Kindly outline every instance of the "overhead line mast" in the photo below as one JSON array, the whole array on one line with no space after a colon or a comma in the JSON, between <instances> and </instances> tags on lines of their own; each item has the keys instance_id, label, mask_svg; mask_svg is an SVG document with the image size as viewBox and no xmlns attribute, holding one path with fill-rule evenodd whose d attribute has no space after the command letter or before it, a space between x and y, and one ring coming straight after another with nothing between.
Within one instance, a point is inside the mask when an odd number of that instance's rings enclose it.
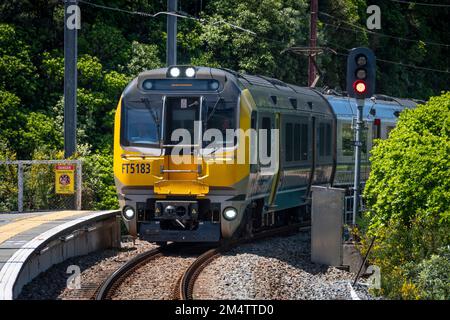
<instances>
[{"instance_id":1,"label":"overhead line mast","mask_svg":"<svg viewBox=\"0 0 450 320\"><path fill-rule=\"evenodd\" d=\"M177 65L177 17L172 15L167 15L167 31L166 54L166 62L167 66ZM167 11L173 13L177 12L177 0L167 0Z\"/></svg>"},{"instance_id":2,"label":"overhead line mast","mask_svg":"<svg viewBox=\"0 0 450 320\"><path fill-rule=\"evenodd\" d=\"M317 24L318 4L318 0L311 0L310 10L311 14L310 19L310 42L309 46L311 50L309 54L308 69L308 86L313 87L315 86L316 78L317 71L316 70L316 63L315 58L317 54L314 49L316 48L317 44Z\"/></svg>"},{"instance_id":3,"label":"overhead line mast","mask_svg":"<svg viewBox=\"0 0 450 320\"><path fill-rule=\"evenodd\" d=\"M76 139L77 117L77 28L79 28L79 10L77 0L65 0L64 3L64 157L67 158L71 157L76 151Z\"/></svg>"}]
</instances>

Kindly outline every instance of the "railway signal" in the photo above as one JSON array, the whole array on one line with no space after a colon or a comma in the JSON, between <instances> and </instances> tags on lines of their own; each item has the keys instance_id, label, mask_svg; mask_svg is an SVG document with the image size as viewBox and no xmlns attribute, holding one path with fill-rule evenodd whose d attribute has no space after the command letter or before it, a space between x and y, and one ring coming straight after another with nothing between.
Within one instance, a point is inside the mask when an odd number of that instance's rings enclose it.
<instances>
[{"instance_id":1,"label":"railway signal","mask_svg":"<svg viewBox=\"0 0 450 320\"><path fill-rule=\"evenodd\" d=\"M356 217L359 212L360 186L361 149L363 144L361 140L361 132L364 126L363 115L364 99L372 97L375 91L375 87L376 61L374 53L370 48L360 47L351 50L348 56L347 63L347 92L350 97L356 98L357 110L357 117L355 129L355 167L354 176L353 199L353 211L352 224L356 225Z\"/></svg>"},{"instance_id":2,"label":"railway signal","mask_svg":"<svg viewBox=\"0 0 450 320\"><path fill-rule=\"evenodd\" d=\"M362 47L355 48L350 51L347 61L347 91L349 96L351 97L360 99L369 98L375 93L375 86L376 60L373 51L368 48Z\"/></svg>"}]
</instances>

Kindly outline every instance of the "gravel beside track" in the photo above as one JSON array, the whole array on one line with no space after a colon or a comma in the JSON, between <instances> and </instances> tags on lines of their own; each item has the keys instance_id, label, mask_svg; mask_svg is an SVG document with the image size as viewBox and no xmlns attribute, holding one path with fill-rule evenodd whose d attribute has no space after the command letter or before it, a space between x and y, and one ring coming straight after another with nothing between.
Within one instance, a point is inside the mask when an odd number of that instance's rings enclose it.
<instances>
[{"instance_id":1,"label":"gravel beside track","mask_svg":"<svg viewBox=\"0 0 450 320\"><path fill-rule=\"evenodd\" d=\"M207 266L199 276L194 287L194 299L339 299L352 299L350 285L355 275L351 273L332 267L328 267L310 262L310 232L302 232L288 237L279 237L242 245L220 256ZM372 299L363 285L354 290L360 299Z\"/></svg>"},{"instance_id":2,"label":"gravel beside track","mask_svg":"<svg viewBox=\"0 0 450 320\"><path fill-rule=\"evenodd\" d=\"M354 278L354 274L335 268L312 263L310 259L310 231L286 237L277 237L241 245L225 253L214 260L201 272L194 286L193 299L352 299L350 284ZM119 250L106 250L70 259L47 270L23 288L19 299L92 299L101 283L114 271L130 259L140 253L156 248L156 245L137 240L134 246L131 242L123 244L123 248ZM182 274L200 253L183 252L165 254L140 267L116 289L111 299L173 299L175 286ZM78 265L81 270L81 290L66 288L66 282L70 274L65 272L70 265ZM360 299L374 299L367 291L366 286L357 286L354 291Z\"/></svg>"},{"instance_id":3,"label":"gravel beside track","mask_svg":"<svg viewBox=\"0 0 450 320\"><path fill-rule=\"evenodd\" d=\"M130 276L125 279L115 291L111 298L114 300L139 300L143 299L160 300L169 300L174 299L174 294L178 281L184 272L195 259L197 257L190 255L186 255L175 254L171 255L165 255L161 257L153 259L138 269Z\"/></svg>"},{"instance_id":4,"label":"gravel beside track","mask_svg":"<svg viewBox=\"0 0 450 320\"><path fill-rule=\"evenodd\" d=\"M72 258L65 261L52 267L37 277L30 283L25 286L20 294L19 299L73 299L77 300L82 299L92 299L96 290L103 281L114 271L127 261L138 254L152 249L158 246L144 241L136 240L135 245L131 242L122 243L122 250L112 249L92 253L88 255ZM69 289L65 286L70 274L66 273L67 269L71 265L76 265L80 267L81 273L81 290Z\"/></svg>"}]
</instances>

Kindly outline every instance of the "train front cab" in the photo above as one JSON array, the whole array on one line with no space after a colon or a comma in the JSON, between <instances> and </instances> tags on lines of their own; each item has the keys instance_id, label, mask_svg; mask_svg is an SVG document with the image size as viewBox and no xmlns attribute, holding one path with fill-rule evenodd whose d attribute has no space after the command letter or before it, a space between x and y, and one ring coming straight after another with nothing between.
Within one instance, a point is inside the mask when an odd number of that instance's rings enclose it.
<instances>
[{"instance_id":1,"label":"train front cab","mask_svg":"<svg viewBox=\"0 0 450 320\"><path fill-rule=\"evenodd\" d=\"M249 128L251 111L247 99L240 99L240 90L236 84L225 76L225 72L217 69L213 76L209 68L198 68L195 79L167 79L167 69L152 70L141 74L125 89L116 114L114 164L115 179L125 223L131 235L153 242L175 241L212 242L218 241L222 237L230 237L239 225L239 219L245 209L239 196L245 188L249 169L249 164L237 164L233 162L239 148L244 144L239 140L235 140L230 147L217 146L213 148L203 145L202 138L207 129L213 128L222 132L225 138L226 129ZM140 127L147 127L152 122L150 139L139 135L134 139L132 131ZM172 142L172 133L177 129L183 129L195 138L186 141L180 136ZM182 148L184 163L178 163L171 155L175 145ZM130 217L126 214L129 209Z\"/></svg>"}]
</instances>

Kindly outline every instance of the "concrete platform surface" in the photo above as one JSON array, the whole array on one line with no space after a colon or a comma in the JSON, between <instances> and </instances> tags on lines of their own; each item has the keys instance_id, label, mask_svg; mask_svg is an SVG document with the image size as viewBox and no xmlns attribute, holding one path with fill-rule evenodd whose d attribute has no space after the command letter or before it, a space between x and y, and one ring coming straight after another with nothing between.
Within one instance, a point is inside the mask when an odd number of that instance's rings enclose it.
<instances>
[{"instance_id":1,"label":"concrete platform surface","mask_svg":"<svg viewBox=\"0 0 450 320\"><path fill-rule=\"evenodd\" d=\"M85 254L103 248L120 245L120 230L117 218L119 212L115 210L108 211L63 211L11 214L0 214L0 299L14 299L19 295L22 287L40 273L57 263L61 262L68 258Z\"/></svg>"}]
</instances>

